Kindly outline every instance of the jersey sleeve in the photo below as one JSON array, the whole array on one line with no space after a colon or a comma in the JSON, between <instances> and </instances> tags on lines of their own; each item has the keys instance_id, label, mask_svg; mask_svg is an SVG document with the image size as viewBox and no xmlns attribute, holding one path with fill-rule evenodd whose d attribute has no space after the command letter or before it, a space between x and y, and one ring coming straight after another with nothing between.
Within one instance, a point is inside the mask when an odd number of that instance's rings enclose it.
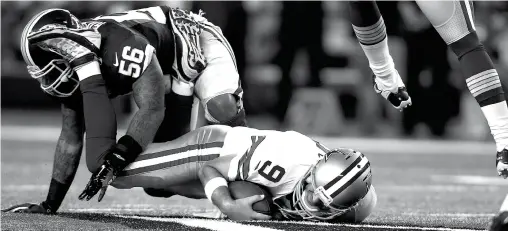
<instances>
[{"instance_id":1,"label":"jersey sleeve","mask_svg":"<svg viewBox=\"0 0 508 231\"><path fill-rule=\"evenodd\" d=\"M108 88L109 94L114 97L114 96L127 94L132 91L132 84L140 77L141 77L148 67L155 52L154 48L147 39L133 31L120 25L114 23L110 23L105 38L101 47L102 59L101 70Z\"/></svg>"},{"instance_id":2,"label":"jersey sleeve","mask_svg":"<svg viewBox=\"0 0 508 231\"><path fill-rule=\"evenodd\" d=\"M124 79L130 78L135 79L139 78L145 71L151 61L155 51L154 47L147 41L147 39L137 34L133 33L122 41L109 41L106 48L107 50L103 59L103 64L108 68L111 73L119 76L119 78Z\"/></svg>"}]
</instances>

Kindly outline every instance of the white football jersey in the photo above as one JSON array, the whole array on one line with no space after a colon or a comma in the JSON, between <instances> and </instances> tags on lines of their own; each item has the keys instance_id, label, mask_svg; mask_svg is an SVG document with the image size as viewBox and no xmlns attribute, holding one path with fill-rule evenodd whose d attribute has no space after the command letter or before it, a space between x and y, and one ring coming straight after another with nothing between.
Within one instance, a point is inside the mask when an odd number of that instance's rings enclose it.
<instances>
[{"instance_id":1,"label":"white football jersey","mask_svg":"<svg viewBox=\"0 0 508 231\"><path fill-rule=\"evenodd\" d=\"M268 188L274 199L284 196L293 192L296 184L308 171L312 165L316 163L326 152L317 145L315 141L306 136L294 131L283 132L270 130L260 130L243 127L235 127L230 130L226 136L221 156L228 155L237 155L232 160L229 168L228 177L230 181L243 180L262 185Z\"/></svg>"}]
</instances>

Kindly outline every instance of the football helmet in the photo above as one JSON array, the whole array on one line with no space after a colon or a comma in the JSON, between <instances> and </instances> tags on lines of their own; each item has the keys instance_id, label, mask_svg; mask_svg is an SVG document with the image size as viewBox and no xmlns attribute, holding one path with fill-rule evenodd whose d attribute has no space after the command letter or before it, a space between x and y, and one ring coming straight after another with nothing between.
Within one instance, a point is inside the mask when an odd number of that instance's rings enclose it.
<instances>
[{"instance_id":1,"label":"football helmet","mask_svg":"<svg viewBox=\"0 0 508 231\"><path fill-rule=\"evenodd\" d=\"M50 49L44 48L34 44L29 44L28 37L31 33L52 28L60 27L73 28L78 28L80 24L79 20L67 10L61 9L48 9L39 13L32 18L25 27L21 36L20 48L29 73L34 79L38 80L43 91L51 95L58 97L67 97L72 95L79 87L79 81L70 65L58 54Z\"/></svg>"},{"instance_id":2,"label":"football helmet","mask_svg":"<svg viewBox=\"0 0 508 231\"><path fill-rule=\"evenodd\" d=\"M334 219L346 213L355 207L360 200L365 197L372 183L372 177L370 163L366 157L361 153L352 149L342 148L332 150L328 150L326 154L315 164L310 169L299 181L296 186L292 196L291 209L285 208L280 208L281 213L286 217L292 219L317 220L325 221Z\"/></svg>"}]
</instances>

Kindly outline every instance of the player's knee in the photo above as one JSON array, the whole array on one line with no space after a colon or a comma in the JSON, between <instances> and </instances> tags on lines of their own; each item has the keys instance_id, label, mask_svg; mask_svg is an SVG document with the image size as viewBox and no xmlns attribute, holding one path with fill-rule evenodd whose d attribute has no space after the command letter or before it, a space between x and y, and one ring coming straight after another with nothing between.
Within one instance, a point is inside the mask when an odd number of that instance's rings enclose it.
<instances>
[{"instance_id":1,"label":"player's knee","mask_svg":"<svg viewBox=\"0 0 508 231\"><path fill-rule=\"evenodd\" d=\"M472 13L472 6L470 6L471 11L466 10L468 4L462 1L441 1L437 2L423 1L418 1L418 4L429 20L447 45L454 43L475 31L474 23Z\"/></svg>"},{"instance_id":2,"label":"player's knee","mask_svg":"<svg viewBox=\"0 0 508 231\"><path fill-rule=\"evenodd\" d=\"M224 94L215 97L209 100L206 104L206 109L205 116L208 121L217 124L222 124L232 126L246 126L245 112L243 108L236 97L232 94Z\"/></svg>"},{"instance_id":3,"label":"player's knee","mask_svg":"<svg viewBox=\"0 0 508 231\"><path fill-rule=\"evenodd\" d=\"M479 39L476 33L476 32L473 31L464 37L453 43L449 45L449 46L459 59L466 54L473 51L480 50L484 50L484 48Z\"/></svg>"}]
</instances>

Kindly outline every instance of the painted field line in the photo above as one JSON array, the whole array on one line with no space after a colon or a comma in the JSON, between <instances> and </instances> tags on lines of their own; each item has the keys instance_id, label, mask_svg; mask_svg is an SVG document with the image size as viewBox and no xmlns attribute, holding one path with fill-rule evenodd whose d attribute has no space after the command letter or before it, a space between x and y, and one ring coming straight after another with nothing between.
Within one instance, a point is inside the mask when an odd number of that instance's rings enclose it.
<instances>
[{"instance_id":1,"label":"painted field line","mask_svg":"<svg viewBox=\"0 0 508 231\"><path fill-rule=\"evenodd\" d=\"M495 213L433 213L415 212L411 212L407 213L402 213L402 215L407 216L420 216L439 217L454 217L465 218L484 217L488 217L488 218L492 217L496 215Z\"/></svg>"},{"instance_id":2,"label":"painted field line","mask_svg":"<svg viewBox=\"0 0 508 231\"><path fill-rule=\"evenodd\" d=\"M26 184L24 185L2 185L1 187L2 191L36 191L47 190L49 189L49 185L45 184Z\"/></svg>"},{"instance_id":3,"label":"painted field line","mask_svg":"<svg viewBox=\"0 0 508 231\"><path fill-rule=\"evenodd\" d=\"M387 225L383 225L361 224L336 224L320 222L298 221L255 221L252 223L267 223L296 224L314 226L323 226L336 227L336 230L340 230L340 227L363 228L370 228L382 230L397 230L401 229L408 230L414 230L437 231L473 231L477 229L448 228L428 227L409 226Z\"/></svg>"},{"instance_id":4,"label":"painted field line","mask_svg":"<svg viewBox=\"0 0 508 231\"><path fill-rule=\"evenodd\" d=\"M196 227L219 231L229 231L233 230L242 231L281 231L278 229L276 229L258 226L246 224L237 223L232 221L226 220L215 220L205 219L183 218L160 218L156 217L134 216L128 216L118 215L117 217L132 219L132 218L150 221L167 222L177 223L188 226L192 227Z\"/></svg>"},{"instance_id":5,"label":"painted field line","mask_svg":"<svg viewBox=\"0 0 508 231\"><path fill-rule=\"evenodd\" d=\"M472 191L485 192L498 191L503 188L499 185L495 186L489 185L485 186L475 185L452 185L446 184L448 185L376 185L376 189L384 192L391 191L399 192L403 191L408 192L465 192Z\"/></svg>"},{"instance_id":6,"label":"painted field line","mask_svg":"<svg viewBox=\"0 0 508 231\"><path fill-rule=\"evenodd\" d=\"M459 184L472 185L476 185L497 186L508 186L508 180L502 178L498 176L485 176L465 175L432 175L431 178L434 181L443 182L447 182Z\"/></svg>"},{"instance_id":7,"label":"painted field line","mask_svg":"<svg viewBox=\"0 0 508 231\"><path fill-rule=\"evenodd\" d=\"M106 213L106 212L110 213L129 212L153 212L160 211L160 209L146 208L85 208L81 209L66 209L67 211L83 213Z\"/></svg>"},{"instance_id":8,"label":"painted field line","mask_svg":"<svg viewBox=\"0 0 508 231\"><path fill-rule=\"evenodd\" d=\"M495 145L490 142L460 141L413 140L389 139L361 138L325 137L314 136L314 138L330 148L343 147L350 147L366 153L400 154L415 155L429 155L433 154L440 155L486 155L491 156L495 151ZM1 130L1 139L5 141L23 141L56 142L60 132L60 127L41 127L9 125L2 125ZM120 129L117 134L117 138L125 134L125 129Z\"/></svg>"},{"instance_id":9,"label":"painted field line","mask_svg":"<svg viewBox=\"0 0 508 231\"><path fill-rule=\"evenodd\" d=\"M1 189L3 190L10 191L38 191L43 190L45 191L49 189L49 185L47 184L7 184L5 185L1 185ZM108 194L116 193L125 192L125 189L118 189L113 187L109 187L108 190ZM81 191L84 189L83 188L76 186L72 186L68 189L71 191ZM143 192L143 188L132 188L127 190L131 191L136 191Z\"/></svg>"},{"instance_id":10,"label":"painted field line","mask_svg":"<svg viewBox=\"0 0 508 231\"><path fill-rule=\"evenodd\" d=\"M12 141L23 141L52 142L56 142L60 134L61 128L53 126L32 126L10 125L2 125L0 131L1 140ZM117 133L117 137L121 137L127 131L124 129L119 129Z\"/></svg>"}]
</instances>

